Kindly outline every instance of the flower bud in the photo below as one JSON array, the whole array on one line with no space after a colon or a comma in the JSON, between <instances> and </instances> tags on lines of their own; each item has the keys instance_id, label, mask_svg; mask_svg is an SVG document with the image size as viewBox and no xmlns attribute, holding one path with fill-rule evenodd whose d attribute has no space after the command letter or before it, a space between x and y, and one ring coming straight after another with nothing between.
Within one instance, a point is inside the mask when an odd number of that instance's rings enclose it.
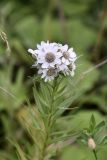
<instances>
[{"instance_id":1,"label":"flower bud","mask_svg":"<svg viewBox=\"0 0 107 160\"><path fill-rule=\"evenodd\" d=\"M93 138L89 138L88 141L88 147L93 150L97 147L96 146L95 142Z\"/></svg>"}]
</instances>

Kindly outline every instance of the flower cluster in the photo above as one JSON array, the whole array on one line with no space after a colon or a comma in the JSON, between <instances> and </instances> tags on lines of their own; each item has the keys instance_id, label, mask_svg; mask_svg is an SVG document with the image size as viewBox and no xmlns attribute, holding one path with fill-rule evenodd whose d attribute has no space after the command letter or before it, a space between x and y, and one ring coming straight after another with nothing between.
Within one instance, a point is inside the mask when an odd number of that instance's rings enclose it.
<instances>
[{"instance_id":1,"label":"flower cluster","mask_svg":"<svg viewBox=\"0 0 107 160\"><path fill-rule=\"evenodd\" d=\"M46 42L42 41L40 45L39 43L36 50L28 49L28 52L32 54L32 55L35 59L36 60L33 66L38 68L38 74L40 74L42 79L43 77L44 79L46 81L44 82L53 80L58 74L62 73L66 76L69 75L73 76L76 68L75 64L75 60L77 59L76 53L73 50L73 48L68 49L68 45L64 45L56 43L49 43L49 41Z\"/></svg>"}]
</instances>

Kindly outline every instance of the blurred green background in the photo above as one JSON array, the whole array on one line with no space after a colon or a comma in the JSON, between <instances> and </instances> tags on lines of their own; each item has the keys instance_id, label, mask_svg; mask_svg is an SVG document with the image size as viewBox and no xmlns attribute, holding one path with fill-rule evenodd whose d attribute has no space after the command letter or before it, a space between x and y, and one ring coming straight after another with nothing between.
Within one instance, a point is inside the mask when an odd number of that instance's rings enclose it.
<instances>
[{"instance_id":1,"label":"blurred green background","mask_svg":"<svg viewBox=\"0 0 107 160\"><path fill-rule=\"evenodd\" d=\"M107 0L0 0L0 28L1 32L0 45L0 160L18 160L17 155L15 150L8 140L9 137L14 137L15 140L19 142L23 149L30 155L32 152L32 141L27 133L24 129L23 125L19 118L21 114L27 116L27 111L25 106L27 106L26 100L29 99L33 107L34 105L34 100L32 90L33 85L30 77L36 74L36 69L30 67L32 66L33 60L27 52L28 48L35 48L37 44L44 40L44 41L48 40L58 42L64 44L69 44L69 46L73 47L78 56L77 65L76 77L78 80L80 76L91 68L107 59ZM89 120L92 112L98 122L106 118L107 112L107 64L100 67L95 69L84 76L80 83L75 88L77 95L72 105L80 108L76 112L75 118L67 123L68 127L73 125L78 127L75 130L81 129L87 126ZM85 148L80 148L75 145L73 146L65 147L56 159L67 160L83 160L94 159L92 154ZM99 151L99 160L107 160L107 146ZM63 116L72 114L73 113L68 111ZM86 158L87 154L90 155Z\"/></svg>"}]
</instances>

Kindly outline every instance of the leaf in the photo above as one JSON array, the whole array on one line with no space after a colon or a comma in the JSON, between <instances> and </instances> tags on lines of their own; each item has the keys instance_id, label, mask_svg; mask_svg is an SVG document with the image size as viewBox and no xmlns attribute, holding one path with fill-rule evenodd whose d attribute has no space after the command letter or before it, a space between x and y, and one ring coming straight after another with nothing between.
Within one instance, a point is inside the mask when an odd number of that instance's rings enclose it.
<instances>
[{"instance_id":1,"label":"leaf","mask_svg":"<svg viewBox=\"0 0 107 160\"><path fill-rule=\"evenodd\" d=\"M0 71L1 77L0 83L0 87L4 89L1 90L0 88L0 109L4 109L3 108L8 111L8 110L11 111L9 110L14 110L20 107L26 99L27 95L27 91L25 83L23 81L24 74L23 69L21 69L17 72L16 76L17 78L14 82L13 84L12 77L13 68L14 68L13 64L10 64L9 66ZM9 106L11 107L8 107Z\"/></svg>"},{"instance_id":2,"label":"leaf","mask_svg":"<svg viewBox=\"0 0 107 160\"><path fill-rule=\"evenodd\" d=\"M44 143L45 132L45 128L43 120L40 113L37 108L36 108L32 106L32 108L29 108L25 107L22 109L21 110L18 114L17 116L19 121L20 121L22 125L28 132L33 141L36 146L37 150L40 150L41 152L43 141Z\"/></svg>"},{"instance_id":3,"label":"leaf","mask_svg":"<svg viewBox=\"0 0 107 160\"><path fill-rule=\"evenodd\" d=\"M46 101L48 107L49 106L51 105L51 97L52 91L52 87L45 83L46 82L41 82L40 85L41 89L40 87L41 91L41 92L43 96L41 96L45 99L43 100Z\"/></svg>"},{"instance_id":4,"label":"leaf","mask_svg":"<svg viewBox=\"0 0 107 160\"><path fill-rule=\"evenodd\" d=\"M25 153L24 152L16 141L14 140L9 139L10 143L16 148L18 154L19 160L28 160L26 157Z\"/></svg>"},{"instance_id":5,"label":"leaf","mask_svg":"<svg viewBox=\"0 0 107 160\"><path fill-rule=\"evenodd\" d=\"M95 128L95 131L98 132L99 132L99 130L103 129L101 128L105 126L105 121L101 121Z\"/></svg>"},{"instance_id":6,"label":"leaf","mask_svg":"<svg viewBox=\"0 0 107 160\"><path fill-rule=\"evenodd\" d=\"M36 104L40 113L44 116L45 112L44 113L43 107L40 101L40 97L38 93L35 88L33 88L33 92Z\"/></svg>"},{"instance_id":7,"label":"leaf","mask_svg":"<svg viewBox=\"0 0 107 160\"><path fill-rule=\"evenodd\" d=\"M93 114L90 119L89 126L90 132L93 132L95 128L96 122Z\"/></svg>"}]
</instances>

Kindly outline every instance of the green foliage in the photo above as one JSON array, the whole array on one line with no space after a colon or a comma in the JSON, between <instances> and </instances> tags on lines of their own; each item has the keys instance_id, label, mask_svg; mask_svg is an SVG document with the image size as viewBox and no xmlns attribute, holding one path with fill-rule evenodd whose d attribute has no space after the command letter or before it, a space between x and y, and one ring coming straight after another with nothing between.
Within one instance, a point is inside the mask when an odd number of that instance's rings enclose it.
<instances>
[{"instance_id":1,"label":"green foliage","mask_svg":"<svg viewBox=\"0 0 107 160\"><path fill-rule=\"evenodd\" d=\"M12 66L10 66L4 70L1 70L0 73L1 77L0 82L0 110L1 110L5 109L10 111L16 109L21 106L26 99L26 96L27 92L25 86L23 82L23 72L24 74L23 70L19 70L19 72L17 74L16 79L14 83L12 82L12 78L11 73L12 75L12 68L13 70Z\"/></svg>"},{"instance_id":2,"label":"green foliage","mask_svg":"<svg viewBox=\"0 0 107 160\"><path fill-rule=\"evenodd\" d=\"M95 137L94 135L95 142L97 142L98 137L101 138L107 133L102 131L106 130L106 122L104 118L98 113L94 111L86 112L88 111L83 111L78 113L74 116L69 117L69 121L68 122L68 118L65 122L64 120L59 121L59 126L61 122L62 121L64 125L64 127L67 127L67 123L69 127L70 129L72 126L72 131L76 131L80 134L79 135L77 139L74 139L72 136L71 140L70 138L72 145L64 147L61 153L61 159L65 160L68 159L68 160L72 158L78 160L85 160L83 159L91 160L95 160L95 158L92 152L93 151L88 148L88 139L91 135L90 130L91 130L90 128L92 125L94 129L94 125L95 127L96 133ZM105 151L107 146L106 144L102 145L103 144L97 144L97 153L98 159L105 160L106 160ZM100 136L98 135L97 137L98 132L96 131L100 130ZM98 123L95 125L95 122ZM102 156L100 155L105 154ZM62 128L63 126L63 125L61 126ZM93 112L93 116L92 114ZM102 120L103 118L103 122ZM88 131L88 135L87 133ZM69 125L68 123L69 122ZM76 154L77 153L79 154Z\"/></svg>"},{"instance_id":3,"label":"green foliage","mask_svg":"<svg viewBox=\"0 0 107 160\"><path fill-rule=\"evenodd\" d=\"M96 147L102 147L103 145L107 145L107 137L106 133L107 129L107 125L105 121L101 121L100 123L96 124L95 118L94 115L92 115L89 123L89 128L85 128L83 131L82 135L80 136L81 142L83 142L87 145L88 140L91 136L93 138L96 144Z\"/></svg>"}]
</instances>

